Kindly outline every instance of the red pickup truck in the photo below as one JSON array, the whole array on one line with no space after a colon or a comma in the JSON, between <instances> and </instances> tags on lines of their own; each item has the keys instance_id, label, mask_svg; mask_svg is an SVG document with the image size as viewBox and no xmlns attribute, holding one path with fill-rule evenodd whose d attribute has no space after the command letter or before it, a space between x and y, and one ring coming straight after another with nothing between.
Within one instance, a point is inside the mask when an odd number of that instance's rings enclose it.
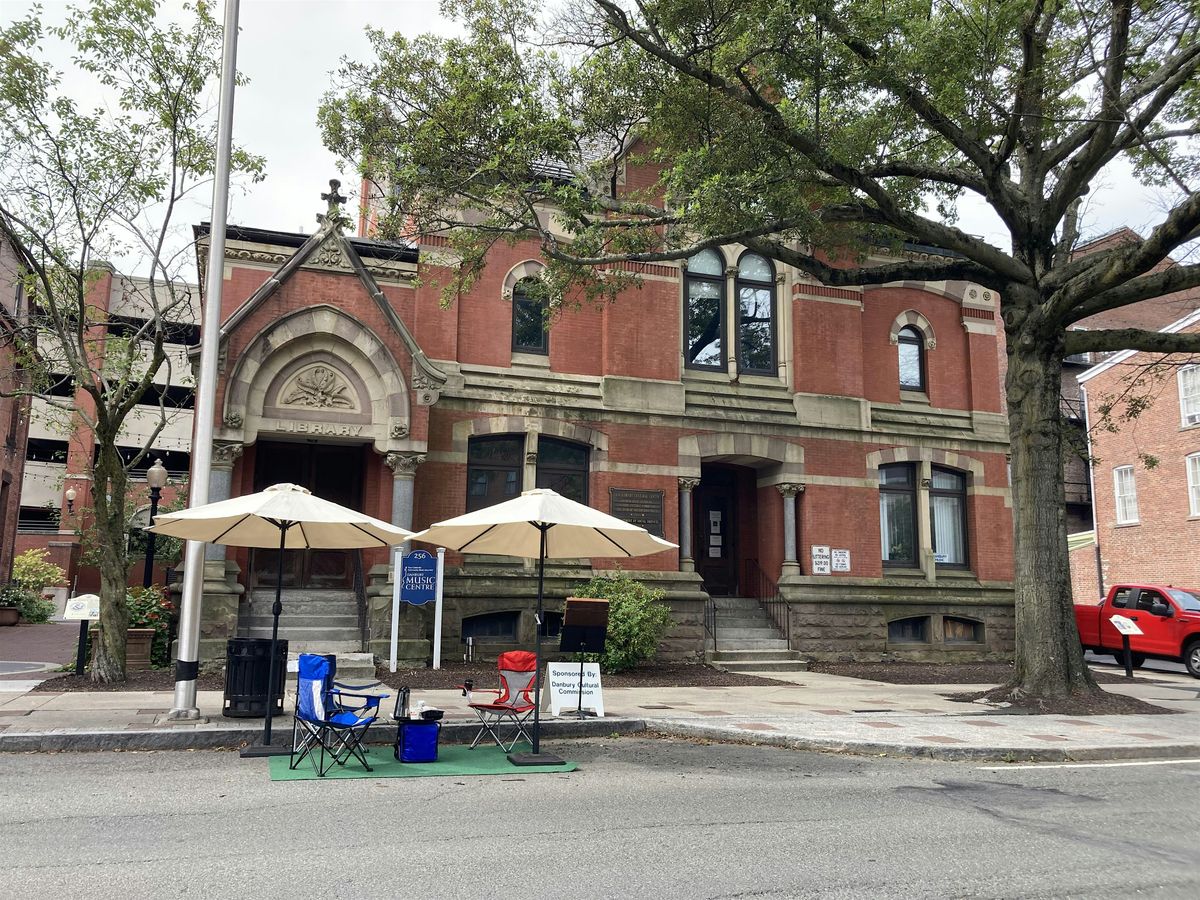
<instances>
[{"instance_id":1,"label":"red pickup truck","mask_svg":"<svg viewBox=\"0 0 1200 900\"><path fill-rule=\"evenodd\" d=\"M1110 620L1112 615L1121 615L1133 621L1143 633L1129 637L1133 665L1138 666L1150 657L1182 662L1193 677L1200 678L1200 591L1156 584L1118 584L1111 587L1107 596L1095 604L1076 604L1074 610L1081 641L1084 647L1098 653L1112 654L1119 662L1123 662L1122 637Z\"/></svg>"}]
</instances>

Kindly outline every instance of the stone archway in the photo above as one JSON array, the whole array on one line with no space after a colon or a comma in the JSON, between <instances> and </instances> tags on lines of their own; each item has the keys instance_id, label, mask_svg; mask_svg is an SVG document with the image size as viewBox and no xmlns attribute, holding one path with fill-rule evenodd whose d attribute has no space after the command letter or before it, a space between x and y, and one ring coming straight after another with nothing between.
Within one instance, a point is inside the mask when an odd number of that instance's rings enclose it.
<instances>
[{"instance_id":1,"label":"stone archway","mask_svg":"<svg viewBox=\"0 0 1200 900\"><path fill-rule=\"evenodd\" d=\"M325 305L307 308L280 319L261 331L241 354L227 384L220 439L253 445L261 434L290 435L358 440L370 443L378 453L409 449L410 409L409 389L392 354L373 332L340 310Z\"/></svg>"}]
</instances>

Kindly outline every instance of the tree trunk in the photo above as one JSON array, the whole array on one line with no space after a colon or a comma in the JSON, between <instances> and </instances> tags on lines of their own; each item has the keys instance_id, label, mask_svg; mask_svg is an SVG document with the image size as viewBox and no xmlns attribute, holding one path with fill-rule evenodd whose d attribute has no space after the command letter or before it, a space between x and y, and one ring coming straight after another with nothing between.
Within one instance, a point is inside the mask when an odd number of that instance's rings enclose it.
<instances>
[{"instance_id":1,"label":"tree trunk","mask_svg":"<svg viewBox=\"0 0 1200 900\"><path fill-rule=\"evenodd\" d=\"M1074 617L1067 548L1062 468L1063 436L1060 406L1062 357L1056 342L1030 330L1009 335L1009 365L1006 382L1011 441L1011 473L1015 532L1016 674L1012 684L1014 699L1049 698L1099 691L1085 664Z\"/></svg>"},{"instance_id":2,"label":"tree trunk","mask_svg":"<svg viewBox=\"0 0 1200 900\"><path fill-rule=\"evenodd\" d=\"M127 573L123 567L112 565L109 558L112 554L102 551L100 567L102 601L100 607L99 638L92 675L94 681L105 683L124 681L126 677L126 646L129 612L126 599Z\"/></svg>"},{"instance_id":3,"label":"tree trunk","mask_svg":"<svg viewBox=\"0 0 1200 900\"><path fill-rule=\"evenodd\" d=\"M124 681L126 677L126 642L130 616L127 599L127 575L125 513L126 480L121 460L115 448L115 439L108 439L97 429L101 452L93 469L93 502L95 521L93 532L100 572L100 631L92 676L94 681L106 683Z\"/></svg>"}]
</instances>

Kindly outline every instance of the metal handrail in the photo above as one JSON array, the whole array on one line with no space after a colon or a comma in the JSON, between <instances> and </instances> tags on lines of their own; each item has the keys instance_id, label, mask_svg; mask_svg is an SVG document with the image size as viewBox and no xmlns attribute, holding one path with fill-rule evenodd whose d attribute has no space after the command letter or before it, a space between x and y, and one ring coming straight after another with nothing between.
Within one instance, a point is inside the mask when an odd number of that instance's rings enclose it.
<instances>
[{"instance_id":1,"label":"metal handrail","mask_svg":"<svg viewBox=\"0 0 1200 900\"><path fill-rule=\"evenodd\" d=\"M362 553L360 549L351 552L353 563L353 588L355 596L358 615L360 636L362 651L366 652L369 648L369 627L365 580Z\"/></svg>"},{"instance_id":2,"label":"metal handrail","mask_svg":"<svg viewBox=\"0 0 1200 900\"><path fill-rule=\"evenodd\" d=\"M792 649L792 641L787 602L782 596L776 582L768 577L759 565L757 559L746 559L743 566L742 590L745 595L756 600L768 614L778 630L782 633L787 642L788 650Z\"/></svg>"},{"instance_id":3,"label":"metal handrail","mask_svg":"<svg viewBox=\"0 0 1200 900\"><path fill-rule=\"evenodd\" d=\"M712 640L712 648L714 652L717 650L717 604L715 599L711 595L706 602L704 624L706 635Z\"/></svg>"}]
</instances>

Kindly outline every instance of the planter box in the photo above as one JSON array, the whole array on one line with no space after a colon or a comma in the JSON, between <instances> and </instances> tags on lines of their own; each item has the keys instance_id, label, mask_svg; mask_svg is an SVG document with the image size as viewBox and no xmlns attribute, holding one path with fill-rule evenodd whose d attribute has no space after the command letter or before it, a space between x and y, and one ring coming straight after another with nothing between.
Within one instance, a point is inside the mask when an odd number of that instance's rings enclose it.
<instances>
[{"instance_id":1,"label":"planter box","mask_svg":"<svg viewBox=\"0 0 1200 900\"><path fill-rule=\"evenodd\" d=\"M15 607L0 607L0 626L14 626L18 623L19 617L19 610Z\"/></svg>"},{"instance_id":2,"label":"planter box","mask_svg":"<svg viewBox=\"0 0 1200 900\"><path fill-rule=\"evenodd\" d=\"M151 628L131 628L127 630L126 654L127 652L126 667L127 671L144 670L151 668L151 649L155 631ZM92 629L89 635L90 639L91 659L94 663L95 655L95 649L98 637L98 630Z\"/></svg>"}]
</instances>

